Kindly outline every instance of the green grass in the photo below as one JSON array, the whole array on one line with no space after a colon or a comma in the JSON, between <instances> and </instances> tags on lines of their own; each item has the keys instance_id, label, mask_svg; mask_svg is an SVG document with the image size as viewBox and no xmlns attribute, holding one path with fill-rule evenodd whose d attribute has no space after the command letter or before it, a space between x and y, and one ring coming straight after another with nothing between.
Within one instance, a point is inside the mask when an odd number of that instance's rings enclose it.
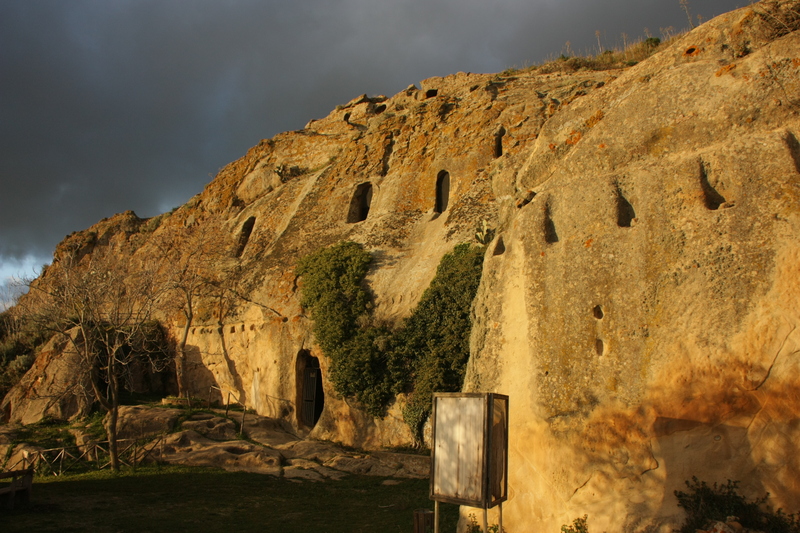
<instances>
[{"instance_id":1,"label":"green grass","mask_svg":"<svg viewBox=\"0 0 800 533\"><path fill-rule=\"evenodd\" d=\"M242 533L251 531L344 533L373 532L411 532L414 508L433 508L433 502L428 499L428 480L402 480L396 485L381 485L385 478L352 475L336 481L298 483L265 475L226 472L212 469L176 467L147 467L115 476L105 471L60 478L35 478L31 505L10 511L0 508L0 521L3 532L170 532L177 531ZM456 531L457 506L442 504L441 531Z\"/></svg>"}]
</instances>

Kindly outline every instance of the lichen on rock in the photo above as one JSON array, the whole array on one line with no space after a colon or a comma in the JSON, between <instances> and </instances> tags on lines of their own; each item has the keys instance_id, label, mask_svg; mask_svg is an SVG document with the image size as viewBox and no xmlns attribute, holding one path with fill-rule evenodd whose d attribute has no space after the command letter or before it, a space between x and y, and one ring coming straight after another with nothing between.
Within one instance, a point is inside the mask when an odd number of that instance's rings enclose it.
<instances>
[{"instance_id":1,"label":"lichen on rock","mask_svg":"<svg viewBox=\"0 0 800 533\"><path fill-rule=\"evenodd\" d=\"M426 80L391 97L358 97L324 118L261 143L222 170L203 192L155 224L120 214L62 242L87 255L102 246L132 264L157 255L165 242L176 243L172 264L190 264L192 231L212 236L204 268L213 273L213 290L198 291L186 342L186 366L192 393L224 403L229 399L291 425L298 434L368 449L409 444L414 436L404 423L401 402L391 403L379 418L333 391L330 367L312 330L313 316L303 308L295 264L308 254L343 241L358 243L373 259L366 273L374 323L397 329L422 300L443 257L459 243L474 242L475 228L484 221L495 232L481 258L482 275L473 306L465 389L510 395L509 501L504 504L504 524L512 531L552 530L585 513L596 531L669 531L681 521L673 491L694 475L709 482L739 479L746 495L771 494L772 507L800 511L800 467L795 456L799 415L800 293L800 53L798 2L768 0L722 15L660 46L654 55L625 70L547 72L533 68L508 74L459 74ZM315 424L305 424L301 415L308 368L320 371L324 403ZM158 316L178 338L188 322L179 307L163 305ZM35 398L24 404L14 400L10 417L27 417ZM46 370L44 357L27 382ZM444 171L448 175L446 203L441 197ZM54 263L37 282L46 284Z\"/></svg>"}]
</instances>

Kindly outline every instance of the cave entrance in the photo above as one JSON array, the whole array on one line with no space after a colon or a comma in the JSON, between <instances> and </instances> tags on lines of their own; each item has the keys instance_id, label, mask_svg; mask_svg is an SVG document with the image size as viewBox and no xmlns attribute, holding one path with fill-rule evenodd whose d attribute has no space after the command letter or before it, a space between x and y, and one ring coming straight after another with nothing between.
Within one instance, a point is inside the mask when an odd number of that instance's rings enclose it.
<instances>
[{"instance_id":1,"label":"cave entrance","mask_svg":"<svg viewBox=\"0 0 800 533\"><path fill-rule=\"evenodd\" d=\"M301 350L298 356L297 364L298 422L305 427L312 428L316 425L322 413L324 406L324 396L321 371L318 358L312 356L308 350Z\"/></svg>"},{"instance_id":2,"label":"cave entrance","mask_svg":"<svg viewBox=\"0 0 800 533\"><path fill-rule=\"evenodd\" d=\"M255 217L249 217L244 223L241 230L235 254L235 257L240 258L247 244L253 229L256 219Z\"/></svg>"},{"instance_id":3,"label":"cave entrance","mask_svg":"<svg viewBox=\"0 0 800 533\"><path fill-rule=\"evenodd\" d=\"M434 210L435 213L442 213L447 209L449 201L450 183L450 176L448 172L443 170L437 175L436 186L436 194Z\"/></svg>"},{"instance_id":4,"label":"cave entrance","mask_svg":"<svg viewBox=\"0 0 800 533\"><path fill-rule=\"evenodd\" d=\"M367 219L371 204L372 196L372 184L368 182L358 185L352 198L347 218L347 223L357 223Z\"/></svg>"}]
</instances>

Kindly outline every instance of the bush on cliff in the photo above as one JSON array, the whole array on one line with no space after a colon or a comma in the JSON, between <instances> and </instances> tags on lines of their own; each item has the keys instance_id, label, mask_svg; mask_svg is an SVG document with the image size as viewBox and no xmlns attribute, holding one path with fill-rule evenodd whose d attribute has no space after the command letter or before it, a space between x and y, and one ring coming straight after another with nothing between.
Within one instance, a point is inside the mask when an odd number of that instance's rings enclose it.
<instances>
[{"instance_id":1,"label":"bush on cliff","mask_svg":"<svg viewBox=\"0 0 800 533\"><path fill-rule=\"evenodd\" d=\"M429 414L432 392L453 392L461 389L469 352L469 339L471 327L470 309L480 281L484 248L463 244L444 256L429 287L412 313L396 332L374 323L370 314L369 295L362 285L371 261L371 255L353 242L342 242L306 256L298 264L297 273L303 277L301 304L312 312L314 334L323 352L331 360L331 380L337 393L357 399L369 413L380 417L396 394L406 392L411 394L403 416L416 438L420 438L423 425Z\"/></svg>"},{"instance_id":2,"label":"bush on cliff","mask_svg":"<svg viewBox=\"0 0 800 533\"><path fill-rule=\"evenodd\" d=\"M391 397L390 380L386 358L375 341L384 334L381 329L370 326L359 326L369 320L368 306L370 298L362 284L372 259L369 253L353 242L342 242L330 247L322 249L301 259L296 270L297 274L303 277L301 304L312 311L313 333L323 352L330 360L330 378L337 392L344 396L356 398L371 414L379 416Z\"/></svg>"},{"instance_id":3,"label":"bush on cliff","mask_svg":"<svg viewBox=\"0 0 800 533\"><path fill-rule=\"evenodd\" d=\"M694 476L691 482L686 481L688 492L675 491L679 506L686 511L686 520L678 531L682 533L693 533L697 530L705 529L715 522L726 522L729 517L735 517L735 521L745 528L773 533L800 533L800 517L792 514L787 515L780 509L774 511L766 504L769 494L751 501L738 493L738 481L729 481L725 484L714 483L711 487Z\"/></svg>"},{"instance_id":4,"label":"bush on cliff","mask_svg":"<svg viewBox=\"0 0 800 533\"><path fill-rule=\"evenodd\" d=\"M394 356L402 376L410 376L412 393L404 410L404 418L416 436L421 436L422 427L430 413L433 392L455 392L461 390L469 353L469 341L472 323L470 313L481 277L484 248L462 243L443 257L434 278L415 309L398 332Z\"/></svg>"},{"instance_id":5,"label":"bush on cliff","mask_svg":"<svg viewBox=\"0 0 800 533\"><path fill-rule=\"evenodd\" d=\"M352 242L341 242L330 247L322 249L301 259L297 265L296 274L303 277L301 305L312 310L314 320L313 331L318 342L328 356L344 343L351 339L358 331L357 320L368 313L369 296L361 285L372 260L370 254L362 249L360 245Z\"/></svg>"}]
</instances>

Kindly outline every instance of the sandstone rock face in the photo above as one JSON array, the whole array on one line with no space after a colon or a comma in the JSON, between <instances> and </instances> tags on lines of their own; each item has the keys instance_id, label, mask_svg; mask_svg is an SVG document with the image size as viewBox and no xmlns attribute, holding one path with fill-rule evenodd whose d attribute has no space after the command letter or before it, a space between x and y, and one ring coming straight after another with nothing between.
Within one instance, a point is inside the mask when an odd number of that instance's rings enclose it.
<instances>
[{"instance_id":1,"label":"sandstone rock face","mask_svg":"<svg viewBox=\"0 0 800 533\"><path fill-rule=\"evenodd\" d=\"M46 416L58 419L69 419L78 414L86 412L91 404L91 386L87 379L87 373L76 371L81 368L80 356L66 339L54 337L38 351L33 367L26 374L18 385L13 388L0 404L0 412L12 416L15 421L25 424L37 422Z\"/></svg>"},{"instance_id":2,"label":"sandstone rock face","mask_svg":"<svg viewBox=\"0 0 800 533\"><path fill-rule=\"evenodd\" d=\"M796 32L776 38L762 4L720 17L677 40L666 49L549 119L515 175L498 173L493 180L536 193L530 203L518 209L509 198L501 208L503 253L487 255L482 288L477 304L468 390L494 390L511 394L509 499L504 518L512 531L552 531L586 513L592 531L670 531L682 519L672 492L693 476L710 481L741 480L743 491L752 496L771 493L773 506L800 510L800 468L795 451L798 440L800 337L800 151L797 139L800 96L800 36Z\"/></svg>"},{"instance_id":3,"label":"sandstone rock face","mask_svg":"<svg viewBox=\"0 0 800 533\"><path fill-rule=\"evenodd\" d=\"M174 430L181 414L181 409L170 409L141 406L120 406L117 424L117 436L121 439L138 439L168 433ZM186 426L186 429L197 429ZM108 416L106 416L106 426L108 422Z\"/></svg>"},{"instance_id":4,"label":"sandstone rock face","mask_svg":"<svg viewBox=\"0 0 800 533\"><path fill-rule=\"evenodd\" d=\"M307 253L345 239L362 243L376 258L368 277L377 319L392 325L408 315L433 277L440 258L458 243L474 240L475 228L485 220L496 236L486 249L483 278L476 301L466 391L497 391L510 396L509 500L504 506L504 524L511 532L553 531L587 513L592 531L670 531L682 520L672 492L694 475L709 482L738 479L748 496L771 494L773 507L800 511L800 467L796 452L800 414L800 141L800 40L797 1L764 2L724 15L668 43L649 59L624 71L542 73L532 70L506 75L461 74L427 80L390 98L361 96L302 129L266 140L220 172L204 191L174 212L144 222L127 212L65 239L55 257L69 249L87 255L111 249L125 262L142 262L172 244L180 253L163 267L192 263L215 273L219 293L197 293L190 324L176 302L162 305L161 316L177 340L187 327L186 379L192 396L240 404L291 425L294 433L368 449L408 444L412 438L401 417L402 397L383 419L374 419L331 389L327 360L313 341L310 318L300 306L294 264ZM322 375L324 400L311 423L302 416L305 371L316 364ZM12 403L11 419L25 418L34 396ZM204 437L193 431L174 445L191 448ZM205 251L205 264L192 258L199 248ZM38 360L30 381L44 372ZM345 469L351 457L335 463Z\"/></svg>"}]
</instances>

